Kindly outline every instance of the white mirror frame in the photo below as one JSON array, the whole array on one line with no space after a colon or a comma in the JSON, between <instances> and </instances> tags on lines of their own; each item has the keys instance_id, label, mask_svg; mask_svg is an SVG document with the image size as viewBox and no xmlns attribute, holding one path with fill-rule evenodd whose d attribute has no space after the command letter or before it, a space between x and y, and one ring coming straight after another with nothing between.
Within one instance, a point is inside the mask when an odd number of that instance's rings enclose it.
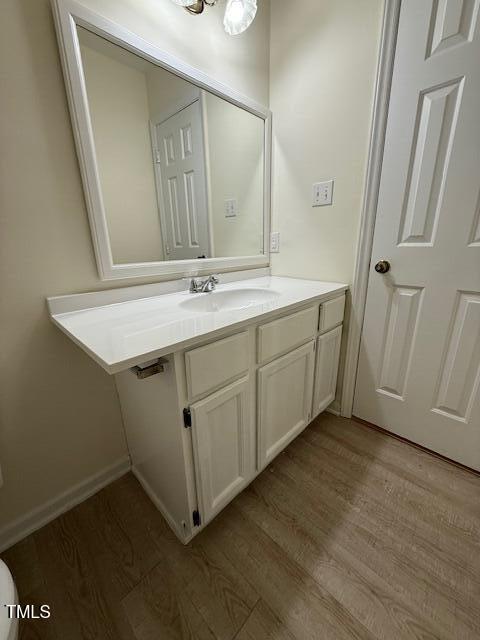
<instances>
[{"instance_id":1,"label":"white mirror frame","mask_svg":"<svg viewBox=\"0 0 480 640\"><path fill-rule=\"evenodd\" d=\"M114 22L90 10L75 0L52 0L52 4L74 134L82 177L94 248L100 279L105 280L158 276L171 279L199 274L269 266L270 256L271 158L272 115L269 110L148 42ZM244 109L264 120L265 124L264 147L264 254L249 256L118 264L114 264L110 243L98 167L77 29L77 25L83 27L147 60Z\"/></svg>"}]
</instances>

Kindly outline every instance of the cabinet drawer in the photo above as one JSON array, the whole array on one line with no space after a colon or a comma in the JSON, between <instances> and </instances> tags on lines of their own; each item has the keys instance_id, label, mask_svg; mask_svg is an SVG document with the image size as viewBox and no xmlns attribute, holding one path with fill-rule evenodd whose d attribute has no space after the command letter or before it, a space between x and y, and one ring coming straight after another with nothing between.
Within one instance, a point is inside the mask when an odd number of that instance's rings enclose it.
<instances>
[{"instance_id":1,"label":"cabinet drawer","mask_svg":"<svg viewBox=\"0 0 480 640\"><path fill-rule=\"evenodd\" d=\"M249 349L248 332L243 332L187 352L185 356L187 387L189 398L193 398L207 393L244 374L248 368L248 355Z\"/></svg>"},{"instance_id":2,"label":"cabinet drawer","mask_svg":"<svg viewBox=\"0 0 480 640\"><path fill-rule=\"evenodd\" d=\"M345 303L345 295L341 296L323 303L320 308L320 321L319 328L320 332L324 332L342 323L343 322Z\"/></svg>"},{"instance_id":3,"label":"cabinet drawer","mask_svg":"<svg viewBox=\"0 0 480 640\"><path fill-rule=\"evenodd\" d=\"M258 328L258 362L262 363L303 343L315 335L318 323L318 307L314 306L278 319L263 325Z\"/></svg>"}]
</instances>

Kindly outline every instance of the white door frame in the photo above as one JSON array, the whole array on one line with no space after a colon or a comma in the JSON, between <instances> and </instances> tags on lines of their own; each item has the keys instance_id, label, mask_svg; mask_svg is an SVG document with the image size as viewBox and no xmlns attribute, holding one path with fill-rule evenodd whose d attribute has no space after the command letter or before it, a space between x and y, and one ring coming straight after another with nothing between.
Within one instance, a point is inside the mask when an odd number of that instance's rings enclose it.
<instances>
[{"instance_id":1,"label":"white door frame","mask_svg":"<svg viewBox=\"0 0 480 640\"><path fill-rule=\"evenodd\" d=\"M357 242L347 344L340 415L350 418L352 414L361 338L366 304L367 291L381 175L391 87L401 4L401 0L385 0L379 56L377 70L369 149L359 234Z\"/></svg>"}]
</instances>

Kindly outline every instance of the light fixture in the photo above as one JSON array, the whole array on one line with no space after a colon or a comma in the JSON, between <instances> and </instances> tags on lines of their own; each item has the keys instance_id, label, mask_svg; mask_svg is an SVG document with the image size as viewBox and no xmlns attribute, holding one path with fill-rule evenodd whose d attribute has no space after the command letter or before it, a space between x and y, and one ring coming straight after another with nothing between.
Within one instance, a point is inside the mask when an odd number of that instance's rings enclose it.
<instances>
[{"instance_id":1,"label":"light fixture","mask_svg":"<svg viewBox=\"0 0 480 640\"><path fill-rule=\"evenodd\" d=\"M182 6L190 13L197 15L203 13L205 6L214 6L217 2L217 0L171 0L176 4Z\"/></svg>"},{"instance_id":2,"label":"light fixture","mask_svg":"<svg viewBox=\"0 0 480 640\"><path fill-rule=\"evenodd\" d=\"M237 35L245 31L254 20L257 10L257 0L227 0L227 4L223 21L225 30L229 35ZM197 15L203 13L205 6L215 6L219 0L171 0L176 4L184 7L189 13Z\"/></svg>"},{"instance_id":3,"label":"light fixture","mask_svg":"<svg viewBox=\"0 0 480 640\"><path fill-rule=\"evenodd\" d=\"M254 19L257 11L257 0L228 0L224 17L224 25L226 32L232 35L237 35L245 31L250 26Z\"/></svg>"}]
</instances>

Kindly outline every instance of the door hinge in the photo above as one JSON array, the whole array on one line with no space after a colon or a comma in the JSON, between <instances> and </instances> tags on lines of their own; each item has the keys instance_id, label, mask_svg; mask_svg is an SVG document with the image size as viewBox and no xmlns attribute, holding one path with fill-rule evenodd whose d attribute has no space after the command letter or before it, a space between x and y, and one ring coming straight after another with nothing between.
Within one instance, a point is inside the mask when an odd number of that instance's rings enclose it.
<instances>
[{"instance_id":1,"label":"door hinge","mask_svg":"<svg viewBox=\"0 0 480 640\"><path fill-rule=\"evenodd\" d=\"M161 155L159 150L155 150L154 154L155 158L155 163L157 164L161 164Z\"/></svg>"},{"instance_id":2,"label":"door hinge","mask_svg":"<svg viewBox=\"0 0 480 640\"><path fill-rule=\"evenodd\" d=\"M192 515L193 517L193 522L194 526L200 526L201 524L201 519L200 514L198 510L194 510Z\"/></svg>"},{"instance_id":3,"label":"door hinge","mask_svg":"<svg viewBox=\"0 0 480 640\"><path fill-rule=\"evenodd\" d=\"M188 428L192 426L192 420L191 411L189 407L183 409L183 416L184 424L185 428Z\"/></svg>"}]
</instances>

